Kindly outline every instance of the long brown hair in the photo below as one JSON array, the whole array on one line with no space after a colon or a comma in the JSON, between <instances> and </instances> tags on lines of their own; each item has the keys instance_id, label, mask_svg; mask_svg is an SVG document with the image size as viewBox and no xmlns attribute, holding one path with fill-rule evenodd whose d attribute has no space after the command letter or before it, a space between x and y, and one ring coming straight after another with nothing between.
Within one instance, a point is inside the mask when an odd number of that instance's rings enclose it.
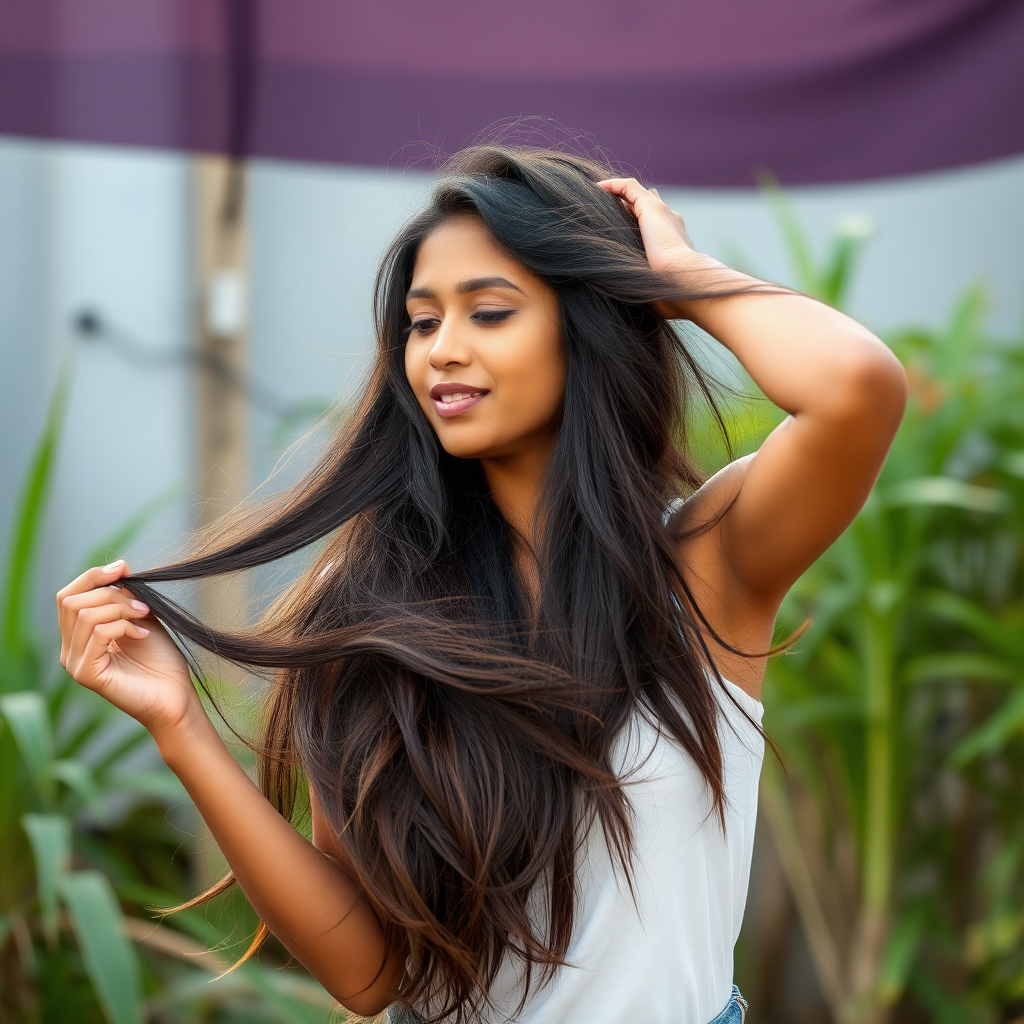
<instances>
[{"instance_id":1,"label":"long brown hair","mask_svg":"<svg viewBox=\"0 0 1024 1024\"><path fill-rule=\"evenodd\" d=\"M715 407L711 387L680 335L651 304L723 293L705 278L683 287L651 271L635 221L619 201L594 184L612 170L587 159L548 150L479 146L461 152L445 168L427 208L401 231L383 258L375 289L377 358L363 396L307 476L277 498L229 517L186 560L132 576L132 589L179 639L243 665L275 668L257 750L261 788L283 815L293 816L298 784L306 776L361 881L387 915L389 950L404 940L410 952L403 998L461 1022L481 1008L503 958L520 959L527 987L564 962L574 925L576 856L585 833L595 822L629 877L630 805L612 764L612 745L621 727L638 709L660 721L701 771L719 815L724 800L713 665L702 638L700 616L677 566L678 527L664 510L703 481L685 446L685 423L694 396ZM529 616L511 556L510 528L490 496L480 463L447 455L418 405L405 376L406 296L419 244L445 217L473 211L512 256L555 289L560 306L568 373L559 430L541 501L544 529L537 554L541 585L537 614ZM152 585L252 569L323 540L307 569L254 627L231 632L213 629ZM547 894L542 923L526 912L533 891ZM230 876L193 902L205 900L233 883Z\"/></svg>"}]
</instances>

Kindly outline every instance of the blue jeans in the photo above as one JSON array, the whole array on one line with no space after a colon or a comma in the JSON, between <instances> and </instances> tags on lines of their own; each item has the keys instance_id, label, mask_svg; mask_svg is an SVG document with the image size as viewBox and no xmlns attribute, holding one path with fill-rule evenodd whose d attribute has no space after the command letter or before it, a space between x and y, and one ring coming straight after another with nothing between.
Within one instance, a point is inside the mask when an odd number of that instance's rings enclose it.
<instances>
[{"instance_id":1,"label":"blue jeans","mask_svg":"<svg viewBox=\"0 0 1024 1024\"><path fill-rule=\"evenodd\" d=\"M746 1000L741 995L738 987L733 985L732 995L726 1006L709 1024L743 1024L748 1007Z\"/></svg>"},{"instance_id":2,"label":"blue jeans","mask_svg":"<svg viewBox=\"0 0 1024 1024\"><path fill-rule=\"evenodd\" d=\"M732 995L726 1006L709 1024L744 1024L748 1005L737 986L733 985ZM388 1008L387 1019L390 1024L413 1024L424 1019L410 1009L399 1004L394 1004Z\"/></svg>"}]
</instances>

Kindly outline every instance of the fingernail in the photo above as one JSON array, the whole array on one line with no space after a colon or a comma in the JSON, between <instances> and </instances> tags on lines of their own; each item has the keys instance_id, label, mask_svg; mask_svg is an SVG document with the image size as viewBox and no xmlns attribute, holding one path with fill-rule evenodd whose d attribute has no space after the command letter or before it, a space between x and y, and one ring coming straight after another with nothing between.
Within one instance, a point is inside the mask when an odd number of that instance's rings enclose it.
<instances>
[{"instance_id":1,"label":"fingernail","mask_svg":"<svg viewBox=\"0 0 1024 1024\"><path fill-rule=\"evenodd\" d=\"M131 607L139 611L145 612L149 612L149 607L144 603L138 600L131 600Z\"/></svg>"},{"instance_id":2,"label":"fingernail","mask_svg":"<svg viewBox=\"0 0 1024 1024\"><path fill-rule=\"evenodd\" d=\"M144 627L140 626L136 626L139 632L145 635L149 634L150 630Z\"/></svg>"},{"instance_id":3,"label":"fingernail","mask_svg":"<svg viewBox=\"0 0 1024 1024\"><path fill-rule=\"evenodd\" d=\"M123 559L119 559L109 564L104 566L102 570L105 573L112 573L118 570L123 564Z\"/></svg>"}]
</instances>

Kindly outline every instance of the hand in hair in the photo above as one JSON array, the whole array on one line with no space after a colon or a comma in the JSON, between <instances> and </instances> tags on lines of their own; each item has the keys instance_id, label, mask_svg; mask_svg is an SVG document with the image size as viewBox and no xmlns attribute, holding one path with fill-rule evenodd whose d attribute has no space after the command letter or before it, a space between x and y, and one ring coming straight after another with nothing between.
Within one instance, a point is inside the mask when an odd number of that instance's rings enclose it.
<instances>
[{"instance_id":1,"label":"hand in hair","mask_svg":"<svg viewBox=\"0 0 1024 1024\"><path fill-rule=\"evenodd\" d=\"M698 255L688 234L683 217L664 202L656 188L647 189L634 178L612 178L597 183L603 188L620 199L625 207L637 220L650 266L658 272L673 274L684 270ZM683 315L677 304L664 302L653 303L656 313L670 319L679 318Z\"/></svg>"},{"instance_id":2,"label":"hand in hair","mask_svg":"<svg viewBox=\"0 0 1024 1024\"><path fill-rule=\"evenodd\" d=\"M56 598L61 635L61 664L76 682L94 691L144 725L152 734L177 729L186 721L205 714L192 683L184 657L146 605L133 599L127 589L116 585L131 573L123 559L108 566L89 569L60 591Z\"/></svg>"},{"instance_id":3,"label":"hand in hair","mask_svg":"<svg viewBox=\"0 0 1024 1024\"><path fill-rule=\"evenodd\" d=\"M688 569L688 582L715 631L737 649L763 650L769 645L777 609L792 584L838 537L862 507L880 471L903 414L907 394L906 377L898 360L876 336L840 311L800 293L747 276L693 249L681 216L670 209L656 192L630 178L605 180L599 184L620 198L637 219L651 268L676 279L681 290L706 282L722 294L675 303L657 303L654 307L663 317L688 319L729 349L769 400L790 414L753 454L736 461L712 478L687 503L684 520L692 534L680 547L681 564ZM764 658L744 659L714 650L721 667L755 697L759 694Z\"/></svg>"},{"instance_id":4,"label":"hand in hair","mask_svg":"<svg viewBox=\"0 0 1024 1024\"><path fill-rule=\"evenodd\" d=\"M320 851L293 828L260 792L226 748L206 714L192 684L185 659L149 609L116 584L131 573L122 560L108 567L90 569L58 593L57 604L62 636L61 662L75 681L96 692L147 727L157 741L161 755L186 788L230 866L233 875L265 924L338 1001L357 1014L374 1015L394 1000L404 969L404 948L389 947L380 923L360 886L336 859Z\"/></svg>"}]
</instances>

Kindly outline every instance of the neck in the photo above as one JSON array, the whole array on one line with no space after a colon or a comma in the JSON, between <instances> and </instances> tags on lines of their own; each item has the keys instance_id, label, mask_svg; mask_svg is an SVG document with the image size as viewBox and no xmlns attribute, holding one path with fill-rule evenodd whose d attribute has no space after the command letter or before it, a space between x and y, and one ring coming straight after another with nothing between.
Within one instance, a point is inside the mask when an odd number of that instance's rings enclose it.
<instances>
[{"instance_id":1,"label":"neck","mask_svg":"<svg viewBox=\"0 0 1024 1024\"><path fill-rule=\"evenodd\" d=\"M537 512L544 481L555 442L553 437L538 444L527 451L504 457L480 460L494 502L513 531L513 557L530 600L536 599L540 584L533 552L537 550L542 524L537 522Z\"/></svg>"},{"instance_id":2,"label":"neck","mask_svg":"<svg viewBox=\"0 0 1024 1024\"><path fill-rule=\"evenodd\" d=\"M480 460L493 500L510 526L533 547L538 540L538 525L536 521L536 513L543 485L543 481L549 465L554 443L553 439L546 440L518 454Z\"/></svg>"}]
</instances>

